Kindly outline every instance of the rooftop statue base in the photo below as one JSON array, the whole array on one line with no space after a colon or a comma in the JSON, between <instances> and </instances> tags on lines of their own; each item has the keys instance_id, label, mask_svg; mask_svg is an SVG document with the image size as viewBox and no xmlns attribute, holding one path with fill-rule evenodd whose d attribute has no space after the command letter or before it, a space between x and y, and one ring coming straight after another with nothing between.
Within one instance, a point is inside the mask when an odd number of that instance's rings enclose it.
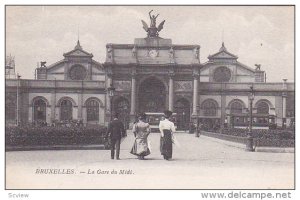
<instances>
[{"instance_id":1,"label":"rooftop statue base","mask_svg":"<svg viewBox=\"0 0 300 200\"><path fill-rule=\"evenodd\" d=\"M148 38L151 37L149 38L158 37L159 36L158 31L159 30L155 27L152 27L148 28Z\"/></svg>"},{"instance_id":2,"label":"rooftop statue base","mask_svg":"<svg viewBox=\"0 0 300 200\"><path fill-rule=\"evenodd\" d=\"M165 39L158 37L148 37L146 38L136 38L134 42L135 46L140 47L159 47L172 46L172 40L170 39Z\"/></svg>"}]
</instances>

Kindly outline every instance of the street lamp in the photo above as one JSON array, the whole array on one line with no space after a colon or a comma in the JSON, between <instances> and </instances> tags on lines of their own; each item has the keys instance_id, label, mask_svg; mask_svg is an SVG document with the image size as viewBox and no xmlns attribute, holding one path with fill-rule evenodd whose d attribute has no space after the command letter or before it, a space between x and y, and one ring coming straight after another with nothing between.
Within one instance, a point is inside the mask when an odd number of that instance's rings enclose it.
<instances>
[{"instance_id":1,"label":"street lamp","mask_svg":"<svg viewBox=\"0 0 300 200\"><path fill-rule=\"evenodd\" d=\"M113 84L111 84L110 87L107 88L108 95L110 99L110 113L111 111L110 115L111 113L110 117L110 121L112 121L113 114L112 109L113 108L112 103L114 102L112 102L115 92L115 87L114 89Z\"/></svg>"},{"instance_id":2,"label":"street lamp","mask_svg":"<svg viewBox=\"0 0 300 200\"><path fill-rule=\"evenodd\" d=\"M186 122L185 118L186 120L185 116L185 112L183 110L182 116L181 123L183 127L182 127L184 130L185 131L186 127L185 129Z\"/></svg>"},{"instance_id":3,"label":"street lamp","mask_svg":"<svg viewBox=\"0 0 300 200\"><path fill-rule=\"evenodd\" d=\"M247 135L246 151L254 151L253 144L253 140L252 129L253 123L252 125L253 119L252 120L253 116L253 107L254 93L253 86L250 87L249 100L250 104L250 108L249 113L250 111L249 129Z\"/></svg>"}]
</instances>

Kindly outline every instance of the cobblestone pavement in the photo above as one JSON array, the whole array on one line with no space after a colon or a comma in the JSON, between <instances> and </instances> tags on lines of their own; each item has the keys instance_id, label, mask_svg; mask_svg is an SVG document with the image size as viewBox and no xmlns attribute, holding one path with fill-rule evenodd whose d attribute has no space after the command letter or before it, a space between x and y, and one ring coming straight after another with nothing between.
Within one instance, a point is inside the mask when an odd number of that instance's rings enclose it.
<instances>
[{"instance_id":1,"label":"cobblestone pavement","mask_svg":"<svg viewBox=\"0 0 300 200\"><path fill-rule=\"evenodd\" d=\"M129 152L133 143L133 137L131 132L121 145L121 160L110 160L110 151L102 150L74 150L6 152L6 188L11 189L15 188L24 189L32 188L37 189L147 189L239 189L292 189L294 186L294 153L275 153L245 152L244 150L228 146L204 136L197 138L192 135L185 133L177 133L176 136L180 143L180 147L174 145L173 161L164 161L159 151L159 133L153 133L149 136L152 153L144 160L137 160L135 156L130 154ZM53 169L46 171L41 169ZM118 173L112 173L113 170Z\"/></svg>"}]
</instances>

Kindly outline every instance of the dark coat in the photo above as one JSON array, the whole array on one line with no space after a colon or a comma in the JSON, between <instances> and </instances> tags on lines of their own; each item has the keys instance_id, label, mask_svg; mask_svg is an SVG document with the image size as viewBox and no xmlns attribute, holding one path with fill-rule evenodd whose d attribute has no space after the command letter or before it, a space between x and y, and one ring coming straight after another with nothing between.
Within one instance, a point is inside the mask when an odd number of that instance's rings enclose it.
<instances>
[{"instance_id":1,"label":"dark coat","mask_svg":"<svg viewBox=\"0 0 300 200\"><path fill-rule=\"evenodd\" d=\"M121 139L121 138L126 136L126 134L123 123L118 119L115 119L109 124L107 132L108 136L112 139Z\"/></svg>"}]
</instances>

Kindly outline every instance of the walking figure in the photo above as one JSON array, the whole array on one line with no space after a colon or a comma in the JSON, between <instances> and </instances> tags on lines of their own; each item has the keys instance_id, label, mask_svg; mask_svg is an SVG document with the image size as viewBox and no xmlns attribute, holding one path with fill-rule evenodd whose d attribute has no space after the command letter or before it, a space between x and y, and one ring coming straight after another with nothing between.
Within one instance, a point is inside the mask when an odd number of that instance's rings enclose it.
<instances>
[{"instance_id":1,"label":"walking figure","mask_svg":"<svg viewBox=\"0 0 300 200\"><path fill-rule=\"evenodd\" d=\"M108 127L107 134L111 141L111 159L115 159L114 158L116 152L116 159L119 160L120 160L120 156L119 158L120 152L120 147L121 139L125 137L126 137L126 132L124 128L124 124L118 119L118 113L116 113L112 122L111 121Z\"/></svg>"},{"instance_id":2,"label":"walking figure","mask_svg":"<svg viewBox=\"0 0 300 200\"><path fill-rule=\"evenodd\" d=\"M172 149L173 137L174 137L173 134L175 131L175 127L173 122L169 121L169 119L172 114L172 112L168 110L164 112L164 115L165 119L159 122L159 129L161 134L160 145L160 150L165 160L170 160L172 157L172 153L173 147Z\"/></svg>"},{"instance_id":3,"label":"walking figure","mask_svg":"<svg viewBox=\"0 0 300 200\"><path fill-rule=\"evenodd\" d=\"M139 115L138 119L139 121L133 125L133 131L135 138L134 144L132 148L130 153L134 155L137 155L139 160L144 160L144 157L150 154L150 150L148 146L148 141L147 139L150 133L150 125L144 121L146 121L146 115L147 114L143 113Z\"/></svg>"}]
</instances>

